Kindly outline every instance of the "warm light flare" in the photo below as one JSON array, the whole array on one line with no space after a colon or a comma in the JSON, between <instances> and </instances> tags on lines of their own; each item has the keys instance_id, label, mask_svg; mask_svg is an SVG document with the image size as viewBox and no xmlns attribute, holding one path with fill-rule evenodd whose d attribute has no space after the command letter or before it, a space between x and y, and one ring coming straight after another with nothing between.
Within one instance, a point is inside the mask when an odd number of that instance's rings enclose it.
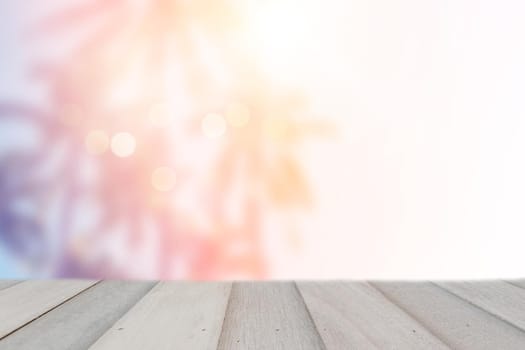
<instances>
[{"instance_id":1,"label":"warm light flare","mask_svg":"<svg viewBox=\"0 0 525 350\"><path fill-rule=\"evenodd\" d=\"M250 110L245 105L238 103L233 103L228 106L226 113L226 118L231 126L237 128L241 128L247 125L250 120L251 116Z\"/></svg>"},{"instance_id":2,"label":"warm light flare","mask_svg":"<svg viewBox=\"0 0 525 350\"><path fill-rule=\"evenodd\" d=\"M136 141L134 136L127 132L121 132L116 134L112 137L111 144L111 149L113 153L117 156L122 158L131 156L135 152L136 146Z\"/></svg>"},{"instance_id":3,"label":"warm light flare","mask_svg":"<svg viewBox=\"0 0 525 350\"><path fill-rule=\"evenodd\" d=\"M176 183L176 173L172 168L168 167L159 167L153 171L151 178L151 183L153 187L157 190L162 192L166 192L172 190Z\"/></svg>"},{"instance_id":4,"label":"warm light flare","mask_svg":"<svg viewBox=\"0 0 525 350\"><path fill-rule=\"evenodd\" d=\"M156 127L165 127L169 125L173 122L173 113L169 105L165 103L157 103L152 106L150 110L149 117L152 124Z\"/></svg>"},{"instance_id":5,"label":"warm light flare","mask_svg":"<svg viewBox=\"0 0 525 350\"><path fill-rule=\"evenodd\" d=\"M270 255L276 255L296 220L292 216L308 199L309 190L295 149L299 142L289 142L291 135L305 126L297 120L303 111L303 102L288 101L286 96L295 94L281 78L306 61L301 45L308 40L302 14L307 6L294 0L241 2L226 0L182 1L140 1L102 2L96 6L108 16L93 33L78 39L68 56L49 65L45 61L46 95L52 97L41 106L22 106L15 108L31 126L31 130L42 134L42 147L28 157L25 153L0 154L0 183L0 189L10 193L11 178L24 178L20 194L5 196L0 193L0 207L5 207L8 217L0 220L0 249L7 247L19 261L30 261L34 271L60 276L100 278L125 277L214 279L221 278L262 278L268 276ZM73 31L79 22L88 23L98 18L99 10L87 13L71 4L76 16L61 15L63 34ZM21 200L36 208L34 218L19 207ZM61 30L55 29L49 40L58 42ZM33 179L33 172L42 168L45 176ZM26 188L35 188L29 199ZM35 246L41 256L34 258ZM112 7L118 15L112 14L107 7ZM79 143L84 154L77 153ZM4 114L0 104L0 120Z\"/></svg>"},{"instance_id":6,"label":"warm light flare","mask_svg":"<svg viewBox=\"0 0 525 350\"><path fill-rule=\"evenodd\" d=\"M209 138L214 139L218 138L225 134L226 130L226 122L223 116L219 114L213 113L209 113L203 118L201 126L203 132L205 136Z\"/></svg>"},{"instance_id":7,"label":"warm light flare","mask_svg":"<svg viewBox=\"0 0 525 350\"><path fill-rule=\"evenodd\" d=\"M265 120L263 127L264 127L264 133L272 139L277 140L281 140L285 139L288 135L289 130L289 126L287 120L277 117L270 117Z\"/></svg>"},{"instance_id":8,"label":"warm light flare","mask_svg":"<svg viewBox=\"0 0 525 350\"><path fill-rule=\"evenodd\" d=\"M272 0L263 2L254 2L252 8L247 15L249 19L246 31L249 45L257 61L269 76L276 80L294 81L297 77L296 73L300 71L303 75L310 65L319 64L317 57L313 56L311 51L312 43L316 38L322 28L314 25L318 17L315 10L311 8L310 4L295 0L277 1ZM321 42L316 42L317 51L321 50Z\"/></svg>"},{"instance_id":9,"label":"warm light flare","mask_svg":"<svg viewBox=\"0 0 525 350\"><path fill-rule=\"evenodd\" d=\"M85 146L88 153L94 155L98 155L104 153L108 149L109 145L109 137L104 130L91 130L87 135L85 139Z\"/></svg>"}]
</instances>

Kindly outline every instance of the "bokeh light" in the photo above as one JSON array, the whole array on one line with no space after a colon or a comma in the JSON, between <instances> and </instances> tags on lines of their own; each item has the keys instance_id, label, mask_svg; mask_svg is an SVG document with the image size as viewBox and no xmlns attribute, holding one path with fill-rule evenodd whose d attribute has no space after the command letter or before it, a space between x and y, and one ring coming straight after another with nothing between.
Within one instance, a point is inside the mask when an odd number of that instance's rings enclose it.
<instances>
[{"instance_id":1,"label":"bokeh light","mask_svg":"<svg viewBox=\"0 0 525 350\"><path fill-rule=\"evenodd\" d=\"M240 103L233 103L228 106L226 113L226 118L231 126L237 128L241 128L247 125L250 120L251 116L250 109L246 106Z\"/></svg>"},{"instance_id":2,"label":"bokeh light","mask_svg":"<svg viewBox=\"0 0 525 350\"><path fill-rule=\"evenodd\" d=\"M113 153L117 156L122 158L131 156L135 152L136 146L136 142L135 137L131 134L127 132L119 132L112 137L111 142L111 149Z\"/></svg>"},{"instance_id":3,"label":"bokeh light","mask_svg":"<svg viewBox=\"0 0 525 350\"><path fill-rule=\"evenodd\" d=\"M289 134L289 122L283 118L275 117L270 117L265 119L263 127L265 132L271 139L278 140L284 140Z\"/></svg>"},{"instance_id":4,"label":"bokeh light","mask_svg":"<svg viewBox=\"0 0 525 350\"><path fill-rule=\"evenodd\" d=\"M104 0L13 1L0 1L0 185L0 270L8 265L22 277L157 278L230 279L236 276L288 278L372 278L523 277L525 233L525 136L523 92L525 50L524 1L429 1L173 0ZM288 250L289 232L297 232L300 252ZM82 236L82 250L74 248L78 235Z\"/></svg>"},{"instance_id":5,"label":"bokeh light","mask_svg":"<svg viewBox=\"0 0 525 350\"><path fill-rule=\"evenodd\" d=\"M151 176L151 183L153 187L157 190L162 192L166 192L171 190L175 187L176 181L176 172L172 168L168 167L159 167L154 170Z\"/></svg>"},{"instance_id":6,"label":"bokeh light","mask_svg":"<svg viewBox=\"0 0 525 350\"><path fill-rule=\"evenodd\" d=\"M109 147L109 137L107 133L103 130L91 130L87 135L85 139L85 146L88 153L94 155L98 155L104 153Z\"/></svg>"},{"instance_id":7,"label":"bokeh light","mask_svg":"<svg viewBox=\"0 0 525 350\"><path fill-rule=\"evenodd\" d=\"M227 125L225 120L223 116L219 114L213 113L208 113L202 120L202 125L201 123L202 130L205 136L209 138L214 139L221 137L225 134Z\"/></svg>"},{"instance_id":8,"label":"bokeh light","mask_svg":"<svg viewBox=\"0 0 525 350\"><path fill-rule=\"evenodd\" d=\"M289 96L303 93L274 80L263 64L267 53L275 59L289 57L283 50L277 56L268 43L273 41L275 22L272 13L278 7L259 4L227 0L169 1L141 0L139 6L133 1L100 1L88 11L76 0L41 15L43 22L27 23L33 38L27 44L46 48L31 58L27 72L38 72L38 81L28 80L30 86L42 88L42 96L30 102L30 96L0 105L0 119L7 116L38 135L39 149L0 152L0 209L0 249L5 248L14 262L28 265L32 274L56 277L113 278L210 279L243 277L260 278L269 277L270 260L277 254L274 243L268 245L269 231L279 237L283 244L295 220L291 213L304 207L298 203L309 196L295 141L282 137L282 142L272 142L284 133L282 129L306 127L295 115L307 109L289 102ZM257 8L266 9L261 21L255 21ZM291 38L283 29L281 44ZM277 116L283 123L267 122ZM262 32L254 35L253 24Z\"/></svg>"}]
</instances>

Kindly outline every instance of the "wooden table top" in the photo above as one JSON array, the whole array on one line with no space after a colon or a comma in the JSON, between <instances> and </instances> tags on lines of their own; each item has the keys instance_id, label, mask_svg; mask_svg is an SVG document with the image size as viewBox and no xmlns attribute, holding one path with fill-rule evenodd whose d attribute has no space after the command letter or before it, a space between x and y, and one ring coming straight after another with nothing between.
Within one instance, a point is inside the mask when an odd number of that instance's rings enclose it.
<instances>
[{"instance_id":1,"label":"wooden table top","mask_svg":"<svg viewBox=\"0 0 525 350\"><path fill-rule=\"evenodd\" d=\"M287 349L525 349L525 281L441 282L351 282L347 281L247 282L165 282L52 280L0 281L0 349L112 349Z\"/></svg>"}]
</instances>

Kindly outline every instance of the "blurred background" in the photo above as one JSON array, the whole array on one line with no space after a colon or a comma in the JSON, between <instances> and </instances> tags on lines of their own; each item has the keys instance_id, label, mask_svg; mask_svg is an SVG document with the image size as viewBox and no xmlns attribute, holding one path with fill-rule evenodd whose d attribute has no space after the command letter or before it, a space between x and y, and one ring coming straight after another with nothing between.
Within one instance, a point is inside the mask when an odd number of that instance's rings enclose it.
<instances>
[{"instance_id":1,"label":"blurred background","mask_svg":"<svg viewBox=\"0 0 525 350\"><path fill-rule=\"evenodd\" d=\"M200 279L336 278L478 278L523 276L525 232L525 107L523 99L525 77L524 4L519 1L352 0L348 1L292 0L29 0L0 2L0 278L58 277Z\"/></svg>"}]
</instances>

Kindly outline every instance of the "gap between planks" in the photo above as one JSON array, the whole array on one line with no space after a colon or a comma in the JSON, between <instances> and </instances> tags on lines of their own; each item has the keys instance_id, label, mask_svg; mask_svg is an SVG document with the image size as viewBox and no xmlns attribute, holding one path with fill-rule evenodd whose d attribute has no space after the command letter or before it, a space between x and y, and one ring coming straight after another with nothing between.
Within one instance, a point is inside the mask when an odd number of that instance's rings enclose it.
<instances>
[{"instance_id":1,"label":"gap between planks","mask_svg":"<svg viewBox=\"0 0 525 350\"><path fill-rule=\"evenodd\" d=\"M71 299L82 292L98 283L98 281L64 280L60 281L42 280L33 280L16 284L0 291L0 310L2 310L2 321L0 324L0 340L8 336L13 333Z\"/></svg>"},{"instance_id":2,"label":"gap between planks","mask_svg":"<svg viewBox=\"0 0 525 350\"><path fill-rule=\"evenodd\" d=\"M0 349L5 350L55 350L86 349L98 339L124 314L132 307L154 286L157 282L132 282L111 280L113 281L103 281L91 287L26 325L22 328L0 341Z\"/></svg>"},{"instance_id":3,"label":"gap between planks","mask_svg":"<svg viewBox=\"0 0 525 350\"><path fill-rule=\"evenodd\" d=\"M238 282L233 285L228 308L223 326L218 348L219 350L242 349L295 349L314 350L325 349L325 346L318 332L306 306L294 282Z\"/></svg>"},{"instance_id":4,"label":"gap between planks","mask_svg":"<svg viewBox=\"0 0 525 350\"><path fill-rule=\"evenodd\" d=\"M389 299L418 321L453 349L471 349L490 350L499 348L510 349L523 349L525 342L525 332L450 292L428 282L374 282L373 285Z\"/></svg>"},{"instance_id":5,"label":"gap between planks","mask_svg":"<svg viewBox=\"0 0 525 350\"><path fill-rule=\"evenodd\" d=\"M223 282L160 282L110 328L89 348L98 350L135 349L216 349L221 331L227 304L231 289L231 283Z\"/></svg>"},{"instance_id":6,"label":"gap between planks","mask_svg":"<svg viewBox=\"0 0 525 350\"><path fill-rule=\"evenodd\" d=\"M344 349L348 348L369 349L397 348L410 349L430 348L435 349L449 349L448 345L424 326L366 282L322 281L324 282L299 282L298 287L328 349Z\"/></svg>"},{"instance_id":7,"label":"gap between planks","mask_svg":"<svg viewBox=\"0 0 525 350\"><path fill-rule=\"evenodd\" d=\"M434 284L492 315L509 324L525 332L525 289L515 285L502 281L476 281L474 282L434 282Z\"/></svg>"}]
</instances>

